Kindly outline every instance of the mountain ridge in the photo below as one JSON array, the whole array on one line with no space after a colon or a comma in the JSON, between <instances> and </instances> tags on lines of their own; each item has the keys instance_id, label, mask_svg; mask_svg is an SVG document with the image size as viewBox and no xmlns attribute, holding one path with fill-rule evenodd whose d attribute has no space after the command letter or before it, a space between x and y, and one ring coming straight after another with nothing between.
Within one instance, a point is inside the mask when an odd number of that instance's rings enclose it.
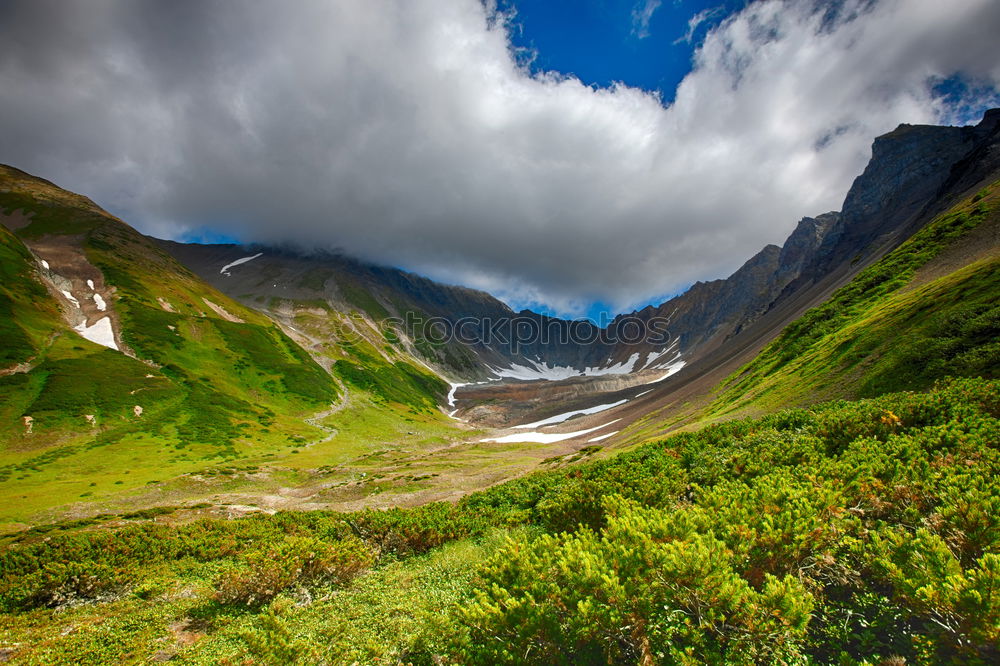
<instances>
[{"instance_id":1,"label":"mountain ridge","mask_svg":"<svg viewBox=\"0 0 1000 666\"><path fill-rule=\"evenodd\" d=\"M912 236L908 230L935 222L927 211L946 210L998 172L996 113L975 128L902 129L908 147L891 159L920 160L919 142L941 157L934 173L916 170L899 193L891 194L883 177L859 178L847 199L845 209L882 240L855 250L849 233L830 241L845 212L802 218L782 246L765 246L727 279L701 283L666 303L616 318L603 333L618 333L632 318L669 321L669 338L661 343L565 343L560 336L601 334L597 326L513 310L484 292L438 285L427 278L333 254L310 257L280 249L187 245L149 239L86 199L14 169L0 169L0 197L11 282L1 289L11 341L0 382L8 398L0 407L0 430L9 443L0 475L27 489L28 504L87 512L91 495L106 503L125 491L155 505L158 492L246 504L266 495L270 506L358 506L365 502L421 502L451 497L520 473L547 458L616 450L700 422L730 378L788 326ZM528 341L515 350L485 339L486 333L515 333L517 324L549 331L554 339ZM250 465L244 494L235 481L213 496L210 479L235 460ZM450 326L475 316L467 341L441 340L419 324L439 318ZM170 463L130 480L117 475L137 453ZM52 476L67 473L68 465L94 471L95 491L77 480L49 493ZM388 469L396 475L377 483L385 498L358 497L370 474ZM419 484L403 471L414 465L429 471ZM830 273L817 273L831 255L842 257ZM529 434L544 445L516 444ZM524 427L540 423L546 431L532 434ZM90 331L104 320L109 331ZM875 163L869 175L889 169ZM9 517L25 514L12 505ZM499 329L481 320L499 319Z\"/></svg>"}]
</instances>

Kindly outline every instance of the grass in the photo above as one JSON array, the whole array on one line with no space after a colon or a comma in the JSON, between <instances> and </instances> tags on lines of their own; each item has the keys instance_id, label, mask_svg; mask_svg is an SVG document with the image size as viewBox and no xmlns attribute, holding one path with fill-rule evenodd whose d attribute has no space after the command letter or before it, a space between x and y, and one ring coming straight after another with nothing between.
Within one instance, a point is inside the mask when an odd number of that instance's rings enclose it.
<instances>
[{"instance_id":1,"label":"grass","mask_svg":"<svg viewBox=\"0 0 1000 666\"><path fill-rule=\"evenodd\" d=\"M328 349L352 383L353 403L318 426L307 421L344 398L338 381L269 319L214 290L135 231L100 210L88 200L11 169L0 171L0 209L30 212L32 222L14 234L0 228L0 333L5 337L3 367L33 359L30 372L0 376L0 531L63 515L87 515L133 503L148 507L166 498L194 502L216 489L191 480L204 470L227 465L265 465L270 479L299 480L312 478L311 468L345 463L391 441L403 441L412 452L449 443L459 431L436 407L448 387L429 371L410 364L400 351L388 360L377 350L387 343L373 328L359 324L363 337ZM36 261L24 244L73 235L69 242L115 291L108 302L120 320L123 341L138 359L84 341L63 322L58 307L37 278ZM207 302L211 300L242 321L235 323L214 315ZM264 494L277 488L261 478L245 487ZM33 417L32 433L26 434L23 416ZM328 275L307 276L314 282L325 281ZM132 410L141 405L141 418Z\"/></svg>"},{"instance_id":2,"label":"grass","mask_svg":"<svg viewBox=\"0 0 1000 666\"><path fill-rule=\"evenodd\" d=\"M342 590L313 590L311 604L298 605L294 594L278 598L263 617L257 614L215 607L205 601L212 591L212 581L223 567L218 563L177 562L152 569L142 586L108 603L83 605L57 611L47 609L16 616L0 615L0 646L16 643L30 648L18 652L19 663L72 664L97 664L123 660L142 663L157 655L178 658L192 664L242 663L247 658L259 663L275 663L275 656L261 649L260 635L272 638L267 647L274 650L273 634L290 634L300 647L291 651L299 657L321 651L334 655L337 663L393 661L415 649L434 649L438 640L434 630L451 606L466 595L477 566L503 544L502 532L480 539L466 539L451 543L426 555L386 563Z\"/></svg>"},{"instance_id":3,"label":"grass","mask_svg":"<svg viewBox=\"0 0 1000 666\"><path fill-rule=\"evenodd\" d=\"M996 297L1000 284L1000 260L995 258L979 261L912 289L907 289L918 270L983 223L996 224L1000 209L1000 183L994 183L935 219L896 250L862 272L820 306L809 311L790 325L749 363L724 381L708 415L717 416L747 407L771 409L834 397L872 396L891 391L926 388L944 374L967 376L995 376L1000 350L995 341L1000 330Z\"/></svg>"},{"instance_id":4,"label":"grass","mask_svg":"<svg viewBox=\"0 0 1000 666\"><path fill-rule=\"evenodd\" d=\"M862 665L902 656L910 663L989 663L994 654L999 601L987 594L998 579L995 438L1000 405L995 382L957 379L924 394L905 392L857 402L842 401L731 422L637 448L612 458L539 473L474 494L458 503L392 511L279 513L222 521L176 522L174 514L119 516L40 529L7 540L0 557L0 636L23 663L100 663L171 658L193 663L497 663L539 650L536 660L546 663L625 662L642 651L715 663L779 660ZM220 603L216 590L234 571L245 577L256 553L302 545L359 541L378 556L368 572L348 582L324 581L287 585L262 606ZM623 618L648 618L644 633L615 634ZM45 567L46 562L75 562L84 568Z\"/></svg>"},{"instance_id":5,"label":"grass","mask_svg":"<svg viewBox=\"0 0 1000 666\"><path fill-rule=\"evenodd\" d=\"M43 350L59 326L59 310L42 285L34 278L35 268L34 259L25 246L7 229L0 225L0 339L4 340L0 352L0 369L5 369L17 364L26 362Z\"/></svg>"},{"instance_id":6,"label":"grass","mask_svg":"<svg viewBox=\"0 0 1000 666\"><path fill-rule=\"evenodd\" d=\"M76 216L64 227L89 233L88 254L113 284L130 345L160 368L84 343L63 328L47 348L25 332L39 363L31 372L3 377L5 424L29 410L38 415L38 437L8 434L0 461L0 521L7 530L38 522L63 522L9 536L0 552L0 647L11 645L23 663L102 663L177 658L195 663L493 663L533 657L546 662L686 660L876 663L902 656L912 663L988 663L996 656L999 572L996 440L999 403L996 382L960 378L914 395L947 374L996 376L1000 259L985 259L921 284L912 283L919 269L981 223L994 223L995 187L947 213L788 329L754 361L728 380L706 419L816 400L819 395L891 395L855 402L835 402L707 427L610 457L598 447L547 461L529 447L458 443L464 434L435 407L448 386L406 359L375 327L331 313L296 315L296 325L315 341L316 361L261 316L225 299L115 225L89 227ZM390 504L434 489L443 476L451 488L480 484L539 462L557 468L502 484L447 505L345 515L319 511L187 522L197 510L93 517L144 506L237 505L269 493L288 502ZM253 607L219 600L220 580L256 582L275 553L310 559L311 550L357 542L364 574L352 580L294 579L302 567ZM245 321L237 324L202 314L206 295ZM8 239L17 279L29 279L30 258ZM155 281L126 270L136 256L147 256ZM98 433L77 423L83 409L101 410ZM305 420L337 397L338 410L312 423ZM106 383L84 381L94 367L109 368ZM47 210L35 219L48 234L58 227ZM149 406L141 418L128 413L136 394ZM322 363L351 389L347 401ZM46 301L39 311L17 317L45 323ZM176 315L159 309L160 297L174 304Z\"/></svg>"}]
</instances>

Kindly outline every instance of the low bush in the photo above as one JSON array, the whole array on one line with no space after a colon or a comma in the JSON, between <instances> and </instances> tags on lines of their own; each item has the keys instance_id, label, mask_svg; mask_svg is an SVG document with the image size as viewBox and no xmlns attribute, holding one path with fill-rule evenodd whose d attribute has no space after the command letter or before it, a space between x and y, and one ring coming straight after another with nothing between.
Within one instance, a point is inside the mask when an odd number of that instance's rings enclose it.
<instances>
[{"instance_id":1,"label":"low bush","mask_svg":"<svg viewBox=\"0 0 1000 666\"><path fill-rule=\"evenodd\" d=\"M99 564L90 563L50 561L36 571L24 577L8 588L5 595L8 607L25 610L40 608L55 608L109 598L124 588L134 576L121 569Z\"/></svg>"},{"instance_id":2,"label":"low bush","mask_svg":"<svg viewBox=\"0 0 1000 666\"><path fill-rule=\"evenodd\" d=\"M232 567L223 572L215 581L215 600L221 604L257 607L269 602L282 592L298 587L304 587L323 583L344 584L374 563L377 553L356 539L328 542L313 538L291 537L282 541L243 554Z\"/></svg>"}]
</instances>

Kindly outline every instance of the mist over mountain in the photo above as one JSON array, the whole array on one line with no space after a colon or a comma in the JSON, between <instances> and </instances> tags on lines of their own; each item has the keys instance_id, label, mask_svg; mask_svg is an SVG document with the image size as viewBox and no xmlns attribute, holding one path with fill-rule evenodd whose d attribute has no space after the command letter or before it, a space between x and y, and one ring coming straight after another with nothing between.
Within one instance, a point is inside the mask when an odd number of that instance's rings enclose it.
<instances>
[{"instance_id":1,"label":"mist over mountain","mask_svg":"<svg viewBox=\"0 0 1000 666\"><path fill-rule=\"evenodd\" d=\"M620 312L734 270L759 246L781 243L801 217L838 208L844 193L868 160L870 139L902 123L967 123L979 118L1000 79L999 8L995 2L754 2L713 28L692 52L690 72L665 104L656 92L621 86L596 89L556 72L531 73L519 63L510 43L517 19L480 0L301 2L293 13L275 4L175 3L121 1L74 3L37 0L6 4L2 13L0 147L4 160L84 192L151 235L176 239L205 229L246 242L341 249L354 256L487 291L516 306L544 305L562 314L578 314L598 300Z\"/></svg>"}]
</instances>

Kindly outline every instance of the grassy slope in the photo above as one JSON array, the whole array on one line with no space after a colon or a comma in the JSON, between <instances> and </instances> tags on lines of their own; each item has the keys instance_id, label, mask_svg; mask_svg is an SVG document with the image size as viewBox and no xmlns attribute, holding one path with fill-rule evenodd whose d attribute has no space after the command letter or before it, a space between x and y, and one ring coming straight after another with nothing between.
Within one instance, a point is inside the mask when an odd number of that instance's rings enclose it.
<instances>
[{"instance_id":1,"label":"grassy slope","mask_svg":"<svg viewBox=\"0 0 1000 666\"><path fill-rule=\"evenodd\" d=\"M30 213L33 222L16 233L28 244L70 235L115 291L112 306L120 318L123 340L145 363L85 341L62 322L58 307L37 279L35 259L17 237L3 229L0 241L4 281L0 293L5 339L3 368L36 356L32 371L0 377L0 508L0 522L14 523L62 506L81 515L131 503L152 504L218 490L190 480L192 474L218 478L217 471L233 467L274 467L274 477L294 483L310 476L309 468L340 463L382 445L388 431L415 432L436 443L455 431L435 405L448 388L431 373L401 362L385 363L372 350L359 347L337 363L337 374L348 379L354 394L349 410L326 417L320 426L304 421L343 397L337 381L266 317L237 303L208 286L129 227L83 198L6 168L0 175L0 209ZM234 323L217 315L205 301L219 305L243 322ZM23 414L35 418L32 435L24 434ZM83 415L95 415L99 428L90 428ZM131 412L136 403L144 407L141 419ZM385 426L380 438L370 431L375 425Z\"/></svg>"},{"instance_id":2,"label":"grassy slope","mask_svg":"<svg viewBox=\"0 0 1000 666\"><path fill-rule=\"evenodd\" d=\"M921 268L979 226L1000 223L1000 183L996 183L938 217L892 253L864 271L825 302L789 326L752 361L727 380L712 412L718 414L752 402L758 409L808 403L822 397L872 396L891 391L923 389L945 374L960 376L994 376L1000 363L1000 308L996 301L1000 288L1000 259L984 259L911 289L907 287Z\"/></svg>"},{"instance_id":3,"label":"grassy slope","mask_svg":"<svg viewBox=\"0 0 1000 666\"><path fill-rule=\"evenodd\" d=\"M18 239L4 227L0 226L0 338L4 341L0 351L0 368L6 368L29 361L49 344L52 334L61 328L61 320L54 302L50 301L44 287L33 278L34 260L30 253Z\"/></svg>"},{"instance_id":4,"label":"grassy slope","mask_svg":"<svg viewBox=\"0 0 1000 666\"><path fill-rule=\"evenodd\" d=\"M28 663L143 659L174 654L191 663L375 663L402 658L419 664L444 659L475 663L521 662L525 653L545 663L657 661L727 663L876 663L902 656L910 663L989 663L1000 635L1000 562L999 487L1000 400L996 383L967 380L920 394L906 392L860 402L835 402L753 419L739 419L636 448L609 459L531 475L470 496L454 507L436 505L381 514L291 514L162 526L109 516L107 525L140 522L120 533L75 523L27 532L1 561L8 604L34 590L53 590L80 605L64 610L10 608L0 619L4 640L30 645L20 653ZM915 271L993 213L994 193L990 192L940 221L836 295L833 301L791 328L800 338L779 340L730 382L743 381L715 404L720 411L804 398L807 391L878 392L924 386L950 371L996 375L989 312L997 300L996 261L980 261L914 286ZM335 544L355 534L379 554L370 573L351 582L299 581L260 607L222 605L215 596L229 570L247 571L246 586L272 585L245 550L274 549L305 534ZM58 567L36 576L32 562L90 561L91 587ZM374 388L356 414L359 429L368 427L367 410L383 399ZM363 358L378 352L369 342L358 342ZM920 350L925 363L913 368L913 348ZM163 553L143 543L170 544Z\"/></svg>"},{"instance_id":5,"label":"grassy slope","mask_svg":"<svg viewBox=\"0 0 1000 666\"><path fill-rule=\"evenodd\" d=\"M800 663L880 663L903 656L907 663L991 663L1000 639L1000 487L1000 399L996 382L962 380L922 394L902 393L856 402L837 402L719 425L643 446L610 459L527 477L466 498L455 509L437 505L383 514L298 514L166 527L146 523L114 533L79 524L29 532L2 556L4 615L0 616L0 633L27 663L142 661L161 651L192 662L307 663L376 663L383 659L430 663L445 655L462 663L535 662ZM730 381L715 406L716 414L806 400L815 393L852 394L924 387L946 373L995 375L998 365L992 351L997 262L981 261L920 285L909 284L918 269L997 210L993 188L947 214L796 324ZM359 537L379 556L370 574L352 581L299 580L262 606L226 606L213 596L232 568L252 587L271 584L249 550L275 548L306 535L332 545ZM81 561L90 578L54 564ZM492 534L514 529L504 546Z\"/></svg>"},{"instance_id":6,"label":"grassy slope","mask_svg":"<svg viewBox=\"0 0 1000 666\"><path fill-rule=\"evenodd\" d=\"M937 378L948 375L996 377L1000 361L997 295L1000 291L1000 261L995 255L916 284L921 269L963 241L980 227L1000 225L1000 183L994 183L943 213L898 248L862 272L820 306L810 310L787 327L752 360L714 388L715 399L685 429L702 427L719 419L767 413L789 406L804 406L828 399L877 396L888 391L927 389ZM683 411L667 420L653 412L635 422L626 431L634 442L648 441L676 422L689 420L691 413Z\"/></svg>"}]
</instances>

